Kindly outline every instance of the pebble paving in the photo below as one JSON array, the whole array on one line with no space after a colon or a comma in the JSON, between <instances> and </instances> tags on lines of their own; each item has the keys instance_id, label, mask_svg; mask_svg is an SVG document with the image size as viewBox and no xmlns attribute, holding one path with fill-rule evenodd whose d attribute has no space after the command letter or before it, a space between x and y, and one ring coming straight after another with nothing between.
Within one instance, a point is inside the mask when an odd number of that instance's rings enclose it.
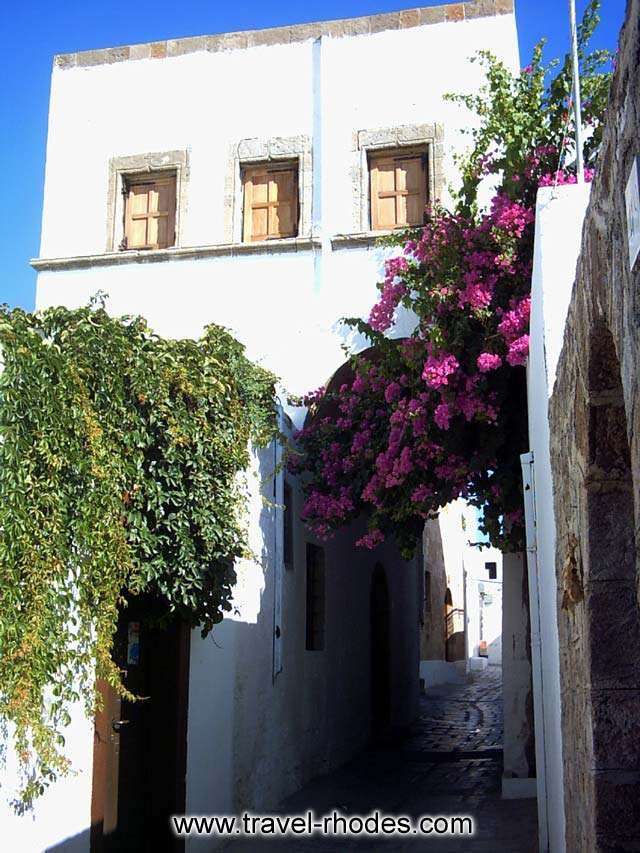
<instances>
[{"instance_id":1,"label":"pebble paving","mask_svg":"<svg viewBox=\"0 0 640 853\"><path fill-rule=\"evenodd\" d=\"M281 804L277 812L285 814L303 814L310 808L318 815L329 814L335 809L348 815L369 814L374 808L391 815L470 815L474 818L475 832L474 837L410 836L355 838L334 837L292 838L272 840L243 838L230 841L223 849L229 853L348 853L358 851L373 853L513 853L537 853L537 813L535 800L504 801L500 795L502 768L502 707L500 669L491 667L462 684L433 687L421 699L421 713L410 732L400 741L371 748L337 771L313 781Z\"/></svg>"}]
</instances>

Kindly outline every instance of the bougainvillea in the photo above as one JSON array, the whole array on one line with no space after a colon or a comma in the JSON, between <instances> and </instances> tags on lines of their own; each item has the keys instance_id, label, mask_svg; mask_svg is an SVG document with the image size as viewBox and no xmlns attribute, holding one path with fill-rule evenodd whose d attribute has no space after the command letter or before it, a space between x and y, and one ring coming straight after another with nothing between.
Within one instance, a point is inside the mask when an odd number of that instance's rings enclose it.
<instances>
[{"instance_id":1,"label":"bougainvillea","mask_svg":"<svg viewBox=\"0 0 640 853\"><path fill-rule=\"evenodd\" d=\"M265 445L276 432L273 377L247 360L239 343L220 327L210 326L200 340L164 340L152 334L141 318L114 319L95 306L75 311L58 308L36 314L0 309L0 719L10 725L24 773L21 808L68 766L63 753L63 735L71 703L82 697L89 715L95 710L95 676L105 679L126 696L110 651L119 610L131 595L150 592L165 602L167 618L176 613L207 632L230 607L235 558L248 553L243 522L244 490L238 476L249 464L249 439Z\"/></svg>"},{"instance_id":2,"label":"bougainvillea","mask_svg":"<svg viewBox=\"0 0 640 853\"><path fill-rule=\"evenodd\" d=\"M535 198L538 187L576 182L568 141L573 131L569 59L549 82L557 63L542 66L542 43L536 49L531 63L516 76L488 53L479 54L488 81L478 94L450 96L478 116L470 131L473 145L458 162L463 182L450 210L435 205L426 210L424 226L388 241L400 247L400 254L387 260L379 298L366 321L355 319L345 321L371 340L371 349L353 360L351 375L336 388L336 381L305 399L310 411L304 428L298 435L301 454L290 463L305 474L306 502L302 516L318 535L326 536L365 512L370 530L357 544L373 549L393 532L405 554L412 553L425 521L451 500L462 496L481 509L482 527L496 546L508 549L522 548L523 520L519 454L528 449L526 415L525 370L528 351ZM598 2L592 0L579 31L586 128L586 179L590 180L600 140L609 82L609 55L601 50L587 55L586 46L598 20ZM415 329L411 337L397 342L389 337L399 307L414 313ZM488 209L481 209L478 192L488 178L496 189Z\"/></svg>"}]
</instances>

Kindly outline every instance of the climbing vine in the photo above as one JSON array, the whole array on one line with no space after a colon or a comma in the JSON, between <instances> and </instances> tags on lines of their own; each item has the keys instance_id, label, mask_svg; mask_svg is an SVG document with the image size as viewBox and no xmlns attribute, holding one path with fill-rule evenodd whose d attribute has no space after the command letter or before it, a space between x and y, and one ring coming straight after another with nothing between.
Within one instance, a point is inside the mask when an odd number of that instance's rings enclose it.
<instances>
[{"instance_id":1,"label":"climbing vine","mask_svg":"<svg viewBox=\"0 0 640 853\"><path fill-rule=\"evenodd\" d=\"M298 437L301 454L292 458L292 466L306 475L304 518L319 536L327 536L364 512L370 527L358 544L373 549L392 532L407 557L413 552L425 522L450 500L463 497L481 509L481 528L497 548L520 549L524 535L519 454L528 449L524 365L527 360L535 201L538 187L576 182L570 140L573 134L570 61L542 64L543 42L536 47L531 63L515 75L487 52L477 56L486 73L486 83L478 94L448 96L467 107L477 118L470 128L470 150L458 160L462 180L450 209L434 205L427 211L425 225L388 241L401 250L387 261L379 298L366 322L358 318L345 321L372 342L371 351L353 359L351 373L306 396L310 414ZM598 21L598 1L591 0L578 31L586 132L586 179L591 180L601 139L610 78L610 54L586 49ZM416 323L412 335L401 342L387 337L399 310L411 311ZM487 186L495 187L490 205L483 208L481 195Z\"/></svg>"},{"instance_id":2,"label":"climbing vine","mask_svg":"<svg viewBox=\"0 0 640 853\"><path fill-rule=\"evenodd\" d=\"M24 775L19 809L25 806L69 766L64 754L64 732L71 703L83 698L88 714L96 711L95 675L127 696L110 653L118 614L128 598L144 592L158 595L166 604L166 619L178 615L208 632L230 607L235 559L249 553L243 522L244 492L240 475L249 465L249 440L264 446L276 433L273 375L247 361L242 346L220 327L208 326L200 340L167 340L154 335L140 317L113 319L98 303L79 310L56 308L35 314L3 308L0 314L0 716L10 728Z\"/></svg>"}]
</instances>

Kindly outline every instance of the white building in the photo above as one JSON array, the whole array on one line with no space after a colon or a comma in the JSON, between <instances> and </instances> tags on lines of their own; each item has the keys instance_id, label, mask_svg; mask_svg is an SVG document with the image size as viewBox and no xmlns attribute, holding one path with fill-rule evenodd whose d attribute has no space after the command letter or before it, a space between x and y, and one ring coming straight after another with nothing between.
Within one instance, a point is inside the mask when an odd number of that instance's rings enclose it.
<instances>
[{"instance_id":1,"label":"white building","mask_svg":"<svg viewBox=\"0 0 640 853\"><path fill-rule=\"evenodd\" d=\"M369 313L384 253L374 242L387 228L415 221L423 202L446 195L446 183L455 179L453 153L466 145L457 130L470 120L461 107L443 100L444 93L477 91L483 72L467 60L480 49L490 50L514 70L519 65L512 3L480 1L341 21L131 46L56 57L52 80L41 249L38 260L37 307L85 305L95 292L106 291L111 314L143 314L157 333L175 337L197 336L209 321L227 326L247 346L247 355L277 373L285 390L297 395L325 383L343 362L346 334L338 318ZM158 751L152 725L115 731L122 708L108 706L97 726L104 740L94 742L94 725L77 710L68 734L68 750L78 773L53 786L36 806L35 817L17 818L3 805L0 832L19 851L96 851L115 825L134 827L147 807L201 814L270 808L309 779L345 761L365 744L376 722L400 727L411 721L417 709L422 565L403 564L391 543L372 553L352 549L357 526L325 545L312 539L298 520L302 497L295 477L276 478L275 501L291 508L290 527L282 510L263 506L256 478L252 492L251 543L262 562L240 565L235 610L208 639L178 635L162 655L174 680L161 753L181 784L171 804L154 800L154 766L134 762L131 750ZM280 451L272 447L255 458L255 472L260 478L272 471ZM287 409L295 425L300 426L305 411ZM186 850L207 849L206 843L189 840ZM406 335L409 317L394 332Z\"/></svg>"},{"instance_id":2,"label":"white building","mask_svg":"<svg viewBox=\"0 0 640 853\"><path fill-rule=\"evenodd\" d=\"M495 548L475 547L484 540L478 529L477 511L470 506L465 514L466 546L463 553L465 592L466 632L466 645L467 659L471 670L482 669L489 665L501 667L502 663L502 636L503 624L502 601L503 570L502 565L502 553Z\"/></svg>"},{"instance_id":3,"label":"white building","mask_svg":"<svg viewBox=\"0 0 640 853\"><path fill-rule=\"evenodd\" d=\"M477 510L463 499L459 499L442 508L437 518L426 523L423 538L424 575L424 609L421 642L420 676L426 688L445 683L461 683L469 672L482 670L489 665L502 666L502 553L495 548L479 547L484 540L479 531Z\"/></svg>"}]
</instances>

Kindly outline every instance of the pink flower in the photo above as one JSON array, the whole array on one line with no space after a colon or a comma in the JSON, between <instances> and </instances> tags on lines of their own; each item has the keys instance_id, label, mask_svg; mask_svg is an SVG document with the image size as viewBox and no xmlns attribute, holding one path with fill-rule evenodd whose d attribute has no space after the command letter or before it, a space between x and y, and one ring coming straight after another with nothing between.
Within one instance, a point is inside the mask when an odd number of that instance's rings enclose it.
<instances>
[{"instance_id":1,"label":"pink flower","mask_svg":"<svg viewBox=\"0 0 640 853\"><path fill-rule=\"evenodd\" d=\"M308 407L312 405L320 402L323 398L326 391L325 387L323 386L316 390L309 393L303 398L304 405Z\"/></svg>"},{"instance_id":2,"label":"pink flower","mask_svg":"<svg viewBox=\"0 0 640 853\"><path fill-rule=\"evenodd\" d=\"M530 296L527 296L514 305L511 310L504 313L503 318L498 326L498 330L502 335L506 343L510 344L522 335L525 329L528 327L531 301Z\"/></svg>"},{"instance_id":3,"label":"pink flower","mask_svg":"<svg viewBox=\"0 0 640 853\"><path fill-rule=\"evenodd\" d=\"M512 366L522 366L526 364L529 351L529 335L525 334L511 343L509 346L509 350L507 356L508 363Z\"/></svg>"},{"instance_id":4,"label":"pink flower","mask_svg":"<svg viewBox=\"0 0 640 853\"><path fill-rule=\"evenodd\" d=\"M377 493L383 484L378 474L374 474L365 487L361 496L362 500L373 504L378 507L382 504Z\"/></svg>"},{"instance_id":5,"label":"pink flower","mask_svg":"<svg viewBox=\"0 0 640 853\"><path fill-rule=\"evenodd\" d=\"M513 201L504 193L500 192L493 198L491 212L487 224L518 238L522 236L526 227L536 219L534 211Z\"/></svg>"},{"instance_id":6,"label":"pink flower","mask_svg":"<svg viewBox=\"0 0 640 853\"><path fill-rule=\"evenodd\" d=\"M375 331L383 332L390 328L393 322L394 314L403 296L408 294L408 288L402 281L396 282L396 278L408 270L408 263L405 257L392 258L386 262L385 280L379 300L373 307L369 316L369 323Z\"/></svg>"},{"instance_id":7,"label":"pink flower","mask_svg":"<svg viewBox=\"0 0 640 853\"><path fill-rule=\"evenodd\" d=\"M316 490L312 491L309 495L306 501L301 515L306 520L322 519L329 522L344 522L349 512L353 510L353 503L346 488L342 487L340 490L339 497L324 494Z\"/></svg>"},{"instance_id":8,"label":"pink flower","mask_svg":"<svg viewBox=\"0 0 640 853\"><path fill-rule=\"evenodd\" d=\"M482 410L482 402L472 393L465 393L459 394L456 400L456 404L467 421L470 421L476 414L478 412Z\"/></svg>"},{"instance_id":9,"label":"pink flower","mask_svg":"<svg viewBox=\"0 0 640 853\"><path fill-rule=\"evenodd\" d=\"M542 176L539 182L539 186L544 187L548 186L577 184L577 176L562 169L561 169L553 173L548 173ZM584 178L587 183L592 181L595 173L593 169L588 167L584 169Z\"/></svg>"},{"instance_id":10,"label":"pink flower","mask_svg":"<svg viewBox=\"0 0 640 853\"><path fill-rule=\"evenodd\" d=\"M366 388L366 384L363 378L359 375L353 380L352 387L352 391L357 394L361 394Z\"/></svg>"},{"instance_id":11,"label":"pink flower","mask_svg":"<svg viewBox=\"0 0 640 853\"><path fill-rule=\"evenodd\" d=\"M365 535L355 542L357 547L364 547L370 550L375 548L385 540L384 534L380 530L376 528Z\"/></svg>"},{"instance_id":12,"label":"pink flower","mask_svg":"<svg viewBox=\"0 0 640 853\"><path fill-rule=\"evenodd\" d=\"M500 367L502 363L502 360L499 355L485 352L479 355L477 359L477 365L480 372L485 373Z\"/></svg>"},{"instance_id":13,"label":"pink flower","mask_svg":"<svg viewBox=\"0 0 640 853\"><path fill-rule=\"evenodd\" d=\"M436 407L434 414L434 421L440 429L448 430L451 416L450 406L446 403L441 403Z\"/></svg>"},{"instance_id":14,"label":"pink flower","mask_svg":"<svg viewBox=\"0 0 640 853\"><path fill-rule=\"evenodd\" d=\"M387 403L391 403L400 398L401 391L401 387L397 382L392 382L386 388L384 396Z\"/></svg>"},{"instance_id":15,"label":"pink flower","mask_svg":"<svg viewBox=\"0 0 640 853\"><path fill-rule=\"evenodd\" d=\"M459 367L459 363L453 354L442 353L438 356L429 355L424 365L422 377L428 386L435 389L445 386L449 384L449 377L456 372Z\"/></svg>"},{"instance_id":16,"label":"pink flower","mask_svg":"<svg viewBox=\"0 0 640 853\"><path fill-rule=\"evenodd\" d=\"M411 501L416 503L424 501L433 496L433 491L426 484L422 484L413 491L411 497Z\"/></svg>"}]
</instances>

